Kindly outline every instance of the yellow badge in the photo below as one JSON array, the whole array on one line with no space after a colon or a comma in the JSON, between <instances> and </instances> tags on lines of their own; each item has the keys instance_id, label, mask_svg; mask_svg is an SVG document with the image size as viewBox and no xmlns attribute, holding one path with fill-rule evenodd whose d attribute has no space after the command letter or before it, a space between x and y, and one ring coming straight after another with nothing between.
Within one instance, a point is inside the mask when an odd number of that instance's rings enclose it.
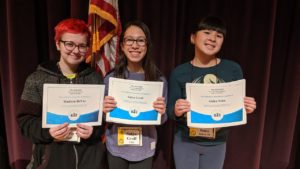
<instances>
[{"instance_id":1,"label":"yellow badge","mask_svg":"<svg viewBox=\"0 0 300 169\"><path fill-rule=\"evenodd\" d=\"M192 137L201 137L209 139L215 139L216 135L216 129L214 128L189 128L189 136Z\"/></svg>"},{"instance_id":2,"label":"yellow badge","mask_svg":"<svg viewBox=\"0 0 300 169\"><path fill-rule=\"evenodd\" d=\"M118 127L118 146L142 146L142 127Z\"/></svg>"}]
</instances>

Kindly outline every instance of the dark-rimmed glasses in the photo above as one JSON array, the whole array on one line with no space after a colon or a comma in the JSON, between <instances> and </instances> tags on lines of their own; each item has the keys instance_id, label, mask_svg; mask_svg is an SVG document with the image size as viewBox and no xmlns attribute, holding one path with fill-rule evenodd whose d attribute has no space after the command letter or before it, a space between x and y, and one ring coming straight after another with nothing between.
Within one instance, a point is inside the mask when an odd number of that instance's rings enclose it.
<instances>
[{"instance_id":1,"label":"dark-rimmed glasses","mask_svg":"<svg viewBox=\"0 0 300 169\"><path fill-rule=\"evenodd\" d=\"M133 44L135 41L137 45L140 46L145 46L147 44L147 40L144 38L140 38L136 39L132 38L124 38L123 43L128 46L134 45Z\"/></svg>"},{"instance_id":2,"label":"dark-rimmed glasses","mask_svg":"<svg viewBox=\"0 0 300 169\"><path fill-rule=\"evenodd\" d=\"M63 43L66 50L71 51L72 51L77 47L79 52L84 53L86 53L88 49L88 45L86 44L81 44L77 45L73 42L71 41L65 41L61 40L59 41Z\"/></svg>"}]
</instances>

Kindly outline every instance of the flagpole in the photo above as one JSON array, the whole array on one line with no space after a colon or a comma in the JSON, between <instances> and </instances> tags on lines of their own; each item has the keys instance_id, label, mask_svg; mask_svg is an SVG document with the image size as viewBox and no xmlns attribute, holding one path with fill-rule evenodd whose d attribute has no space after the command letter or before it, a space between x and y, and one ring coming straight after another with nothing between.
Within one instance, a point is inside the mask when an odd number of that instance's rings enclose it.
<instances>
[{"instance_id":1,"label":"flagpole","mask_svg":"<svg viewBox=\"0 0 300 169\"><path fill-rule=\"evenodd\" d=\"M92 29L92 45L91 60L91 67L96 68L96 60L95 62L96 58L95 60L96 55L94 51L94 40L95 42L94 38L94 34L96 33L95 23L96 19L96 15L94 14L92 14L92 27L91 25Z\"/></svg>"},{"instance_id":2,"label":"flagpole","mask_svg":"<svg viewBox=\"0 0 300 169\"><path fill-rule=\"evenodd\" d=\"M117 58L118 44L119 44L118 39L120 26L118 8L118 0L89 0L90 3L89 8L89 23L91 30L92 34L91 43L91 54L89 55L88 62L91 62L91 67L94 67L104 75L111 69L115 66Z\"/></svg>"}]
</instances>

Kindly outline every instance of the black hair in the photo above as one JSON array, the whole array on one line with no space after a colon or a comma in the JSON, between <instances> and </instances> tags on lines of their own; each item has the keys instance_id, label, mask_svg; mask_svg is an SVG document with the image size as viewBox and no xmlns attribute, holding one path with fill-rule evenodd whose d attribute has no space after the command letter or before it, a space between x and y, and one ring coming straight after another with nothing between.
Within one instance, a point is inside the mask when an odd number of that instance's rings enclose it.
<instances>
[{"instance_id":1,"label":"black hair","mask_svg":"<svg viewBox=\"0 0 300 169\"><path fill-rule=\"evenodd\" d=\"M146 37L147 52L146 53L142 61L142 66L144 70L145 76L145 80L148 81L160 81L160 78L161 74L159 70L155 64L152 58L152 43L151 38L150 31L147 25L140 21L131 21L126 24L120 37L120 49L124 39L124 35L127 29L131 26L136 26L140 28L144 33ZM122 50L120 50L119 62L118 63L115 68L114 72L114 76L117 77L125 79L127 78L125 72L128 71L127 68L127 58Z\"/></svg>"},{"instance_id":2,"label":"black hair","mask_svg":"<svg viewBox=\"0 0 300 169\"><path fill-rule=\"evenodd\" d=\"M206 17L205 17L198 22L196 24L193 29L192 34L194 34L198 31L203 30L213 30L223 34L224 38L226 37L226 25L224 21L220 18L215 16L208 16Z\"/></svg>"}]
</instances>

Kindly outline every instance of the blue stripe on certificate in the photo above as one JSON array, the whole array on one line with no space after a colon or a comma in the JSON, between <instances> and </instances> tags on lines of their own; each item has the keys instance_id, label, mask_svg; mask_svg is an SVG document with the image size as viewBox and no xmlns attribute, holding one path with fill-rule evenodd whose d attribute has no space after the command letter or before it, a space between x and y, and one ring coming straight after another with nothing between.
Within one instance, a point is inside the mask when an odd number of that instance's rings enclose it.
<instances>
[{"instance_id":1,"label":"blue stripe on certificate","mask_svg":"<svg viewBox=\"0 0 300 169\"><path fill-rule=\"evenodd\" d=\"M94 122L97 122L98 120L98 116L99 112L98 110L93 112L80 115L80 117L76 120L70 120L68 116L66 115L59 115L51 112L47 112L47 124L62 124L66 122L71 123L69 124L76 123Z\"/></svg>"},{"instance_id":2,"label":"blue stripe on certificate","mask_svg":"<svg viewBox=\"0 0 300 169\"><path fill-rule=\"evenodd\" d=\"M194 123L229 123L233 122L242 121L243 115L243 109L241 109L234 112L224 115L222 119L217 121L212 118L211 115L209 115L198 113L194 111L191 111L191 122Z\"/></svg>"},{"instance_id":3,"label":"blue stripe on certificate","mask_svg":"<svg viewBox=\"0 0 300 169\"><path fill-rule=\"evenodd\" d=\"M158 116L158 115L157 111L153 110L148 111L144 112L140 112L138 116L134 117L131 116L127 110L125 110L118 108L114 108L116 109L112 109L114 110L110 112L110 116L111 118L115 118L130 120L157 120Z\"/></svg>"}]
</instances>

